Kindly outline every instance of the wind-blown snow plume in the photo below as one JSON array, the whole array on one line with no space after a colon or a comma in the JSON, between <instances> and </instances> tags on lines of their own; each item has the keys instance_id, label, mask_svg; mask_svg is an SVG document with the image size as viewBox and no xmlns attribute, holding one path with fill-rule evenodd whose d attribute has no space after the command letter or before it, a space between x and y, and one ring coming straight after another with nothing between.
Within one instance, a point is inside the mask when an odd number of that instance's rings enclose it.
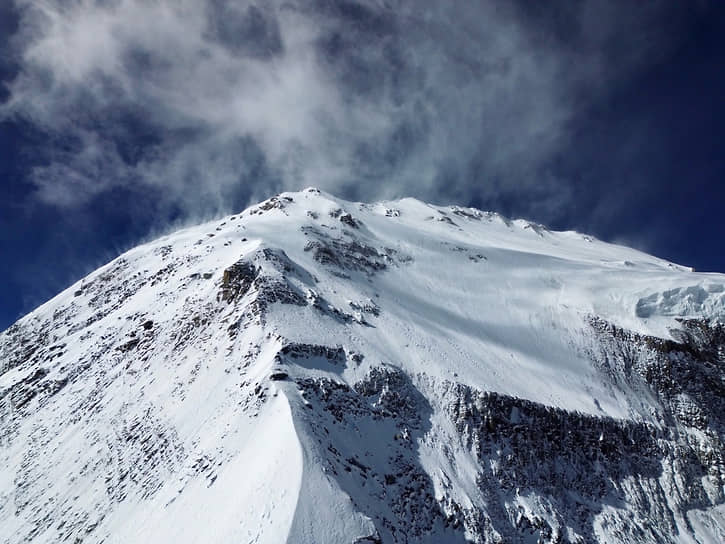
<instances>
[{"instance_id":1,"label":"wind-blown snow plume","mask_svg":"<svg viewBox=\"0 0 725 544\"><path fill-rule=\"evenodd\" d=\"M116 188L157 192L163 201L196 215L277 190L312 184L352 197L367 198L411 194L434 200L498 200L526 194L531 210L552 210L568 202L573 184L551 173L550 164L567 146L580 112L615 82L627 77L661 48L672 25L659 24L663 14L673 10L658 3L622 8L615 3L594 1L570 3L551 11L517 3L489 1L451 5L430 1L225 1L76 0L72 2L16 0L21 22L13 43L19 66L0 116L25 120L52 140L35 162L32 179L42 202L73 207Z\"/></svg>"}]
</instances>

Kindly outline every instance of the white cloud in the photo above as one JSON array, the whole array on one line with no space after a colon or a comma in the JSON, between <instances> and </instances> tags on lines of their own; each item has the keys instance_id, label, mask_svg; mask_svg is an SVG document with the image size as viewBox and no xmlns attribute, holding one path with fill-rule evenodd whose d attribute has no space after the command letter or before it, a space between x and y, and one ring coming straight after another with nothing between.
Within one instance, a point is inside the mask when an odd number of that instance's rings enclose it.
<instances>
[{"instance_id":1,"label":"white cloud","mask_svg":"<svg viewBox=\"0 0 725 544\"><path fill-rule=\"evenodd\" d=\"M0 115L24 117L59 142L33 172L39 199L57 206L74 206L117 186L162 188L164 196L193 214L201 206L223 209L241 183L255 198L269 191L313 185L363 198L412 194L429 199L494 198L501 193L528 195L539 200L531 205L555 208L571 197L570 188L547 172L547 163L570 144L570 123L593 96L606 90L610 80L627 76L656 48L660 34L649 29L660 8L657 3L646 10L616 11L608 2L579 2L567 16L577 36L567 42L548 34L553 25L528 20L508 2L448 3L432 1L362 2L268 1L123 0L15 0L23 16L16 42L21 68ZM137 139L139 147L130 159L123 151Z\"/></svg>"}]
</instances>

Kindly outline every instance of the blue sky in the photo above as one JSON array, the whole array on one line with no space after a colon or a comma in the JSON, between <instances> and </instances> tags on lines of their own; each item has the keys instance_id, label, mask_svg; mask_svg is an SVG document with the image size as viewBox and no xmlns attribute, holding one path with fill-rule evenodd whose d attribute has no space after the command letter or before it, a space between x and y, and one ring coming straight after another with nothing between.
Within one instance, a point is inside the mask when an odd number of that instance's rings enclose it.
<instances>
[{"instance_id":1,"label":"blue sky","mask_svg":"<svg viewBox=\"0 0 725 544\"><path fill-rule=\"evenodd\" d=\"M725 134L725 9L720 2L565 1L550 3L488 1L447 4L427 0L394 2L303 0L288 2L134 0L54 2L14 1L0 6L0 329L127 248L174 227L231 212L280 191L316 185L344 198L364 200L411 196L438 203L466 204L532 219L559 229L575 229L636 247L700 270L724 272Z\"/></svg>"}]
</instances>

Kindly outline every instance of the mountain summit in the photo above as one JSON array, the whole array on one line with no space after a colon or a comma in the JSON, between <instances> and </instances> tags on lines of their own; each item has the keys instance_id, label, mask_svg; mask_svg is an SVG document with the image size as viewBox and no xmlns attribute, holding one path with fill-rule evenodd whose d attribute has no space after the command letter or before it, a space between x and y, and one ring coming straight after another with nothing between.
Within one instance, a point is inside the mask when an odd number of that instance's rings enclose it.
<instances>
[{"instance_id":1,"label":"mountain summit","mask_svg":"<svg viewBox=\"0 0 725 544\"><path fill-rule=\"evenodd\" d=\"M368 543L688 543L725 542L725 275L703 274L625 247L608 244L574 232L552 232L539 225L467 208L433 206L411 199L373 204L349 203L312 189L278 195L237 215L177 232L123 254L17 322L0 336L0 542L357 544Z\"/></svg>"}]
</instances>

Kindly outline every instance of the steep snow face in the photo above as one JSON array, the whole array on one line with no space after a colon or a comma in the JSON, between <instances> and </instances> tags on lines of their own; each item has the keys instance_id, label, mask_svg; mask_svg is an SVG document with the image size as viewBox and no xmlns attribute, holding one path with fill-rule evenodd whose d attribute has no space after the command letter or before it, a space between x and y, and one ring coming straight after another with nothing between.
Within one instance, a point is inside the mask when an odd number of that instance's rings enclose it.
<instances>
[{"instance_id":1,"label":"steep snow face","mask_svg":"<svg viewBox=\"0 0 725 544\"><path fill-rule=\"evenodd\" d=\"M125 253L22 319L0 336L0 529L3 542L371 542L722 542L725 471L722 442L725 429L725 275L699 273L631 249L468 208L431 206L412 199L368 205L342 201L310 189L279 195L240 214L178 232Z\"/></svg>"}]
</instances>

